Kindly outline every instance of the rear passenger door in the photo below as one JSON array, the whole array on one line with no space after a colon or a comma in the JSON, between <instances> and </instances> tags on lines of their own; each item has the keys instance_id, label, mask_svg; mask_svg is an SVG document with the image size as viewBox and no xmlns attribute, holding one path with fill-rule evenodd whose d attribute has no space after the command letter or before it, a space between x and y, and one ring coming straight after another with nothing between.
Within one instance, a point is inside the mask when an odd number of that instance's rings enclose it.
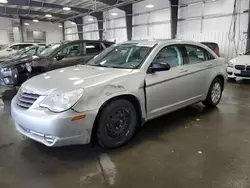
<instances>
[{"instance_id":1,"label":"rear passenger door","mask_svg":"<svg viewBox=\"0 0 250 188\"><path fill-rule=\"evenodd\" d=\"M185 62L184 69L186 70L185 74L187 75L187 79L189 82L189 86L190 84L189 90L185 91L189 97L194 99L197 100L201 100L205 98L207 93L208 88L208 84L209 86L211 80L210 80L212 68L214 65L214 60L215 58L205 49L199 46L188 44L187 44L182 45L182 46Z\"/></svg>"}]
</instances>

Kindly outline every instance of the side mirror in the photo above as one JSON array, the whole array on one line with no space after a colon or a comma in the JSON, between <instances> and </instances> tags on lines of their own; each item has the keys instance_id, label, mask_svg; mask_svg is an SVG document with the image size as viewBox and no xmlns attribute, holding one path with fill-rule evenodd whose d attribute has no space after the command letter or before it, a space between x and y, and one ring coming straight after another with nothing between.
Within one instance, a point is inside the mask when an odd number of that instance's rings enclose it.
<instances>
[{"instance_id":1,"label":"side mirror","mask_svg":"<svg viewBox=\"0 0 250 188\"><path fill-rule=\"evenodd\" d=\"M160 62L156 62L158 63L154 63L149 67L148 72L149 73L159 72L162 71L166 71L170 70L171 67L170 66L168 63Z\"/></svg>"},{"instance_id":2,"label":"side mirror","mask_svg":"<svg viewBox=\"0 0 250 188\"><path fill-rule=\"evenodd\" d=\"M57 54L56 59L57 61L61 60L66 56L63 54Z\"/></svg>"},{"instance_id":3,"label":"side mirror","mask_svg":"<svg viewBox=\"0 0 250 188\"><path fill-rule=\"evenodd\" d=\"M238 54L241 56L245 54L242 52Z\"/></svg>"},{"instance_id":4,"label":"side mirror","mask_svg":"<svg viewBox=\"0 0 250 188\"><path fill-rule=\"evenodd\" d=\"M7 51L12 51L14 49L10 48L7 48Z\"/></svg>"}]
</instances>

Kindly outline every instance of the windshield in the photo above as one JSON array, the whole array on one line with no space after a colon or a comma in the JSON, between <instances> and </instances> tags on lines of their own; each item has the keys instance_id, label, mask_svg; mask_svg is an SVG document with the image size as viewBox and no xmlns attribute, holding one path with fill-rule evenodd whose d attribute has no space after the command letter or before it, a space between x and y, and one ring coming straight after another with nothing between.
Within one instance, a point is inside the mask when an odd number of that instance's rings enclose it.
<instances>
[{"instance_id":1,"label":"windshield","mask_svg":"<svg viewBox=\"0 0 250 188\"><path fill-rule=\"evenodd\" d=\"M12 53L11 58L19 58L20 57L27 52L33 48L35 47L26 47L24 48L19 50L13 54Z\"/></svg>"},{"instance_id":2,"label":"windshield","mask_svg":"<svg viewBox=\"0 0 250 188\"><path fill-rule=\"evenodd\" d=\"M91 59L86 65L105 67L129 69L139 68L140 66L149 54L149 53L153 47L153 46L142 45L138 44L122 44L118 45L114 45L110 47L105 50L100 54Z\"/></svg>"},{"instance_id":3,"label":"windshield","mask_svg":"<svg viewBox=\"0 0 250 188\"><path fill-rule=\"evenodd\" d=\"M52 45L44 49L39 55L41 57L47 57L51 55L54 51L56 49L62 45L63 44L55 44L53 45Z\"/></svg>"}]
</instances>

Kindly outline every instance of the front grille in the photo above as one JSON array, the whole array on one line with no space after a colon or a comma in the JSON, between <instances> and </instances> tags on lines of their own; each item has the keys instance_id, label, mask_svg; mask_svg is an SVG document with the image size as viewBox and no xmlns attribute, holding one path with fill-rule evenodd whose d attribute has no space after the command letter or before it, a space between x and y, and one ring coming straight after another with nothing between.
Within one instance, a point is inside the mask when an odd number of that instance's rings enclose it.
<instances>
[{"instance_id":1,"label":"front grille","mask_svg":"<svg viewBox=\"0 0 250 188\"><path fill-rule=\"evenodd\" d=\"M32 93L26 92L25 90L25 92L21 90L18 92L17 99L17 105L22 108L27 109L29 109L40 96L40 95Z\"/></svg>"},{"instance_id":2,"label":"front grille","mask_svg":"<svg viewBox=\"0 0 250 188\"><path fill-rule=\"evenodd\" d=\"M240 77L244 77L249 78L250 76L250 71L241 71L241 73L236 73L233 75Z\"/></svg>"},{"instance_id":3,"label":"front grille","mask_svg":"<svg viewBox=\"0 0 250 188\"><path fill-rule=\"evenodd\" d=\"M246 66L244 65L235 65L235 69L240 70L245 70L246 68Z\"/></svg>"}]
</instances>

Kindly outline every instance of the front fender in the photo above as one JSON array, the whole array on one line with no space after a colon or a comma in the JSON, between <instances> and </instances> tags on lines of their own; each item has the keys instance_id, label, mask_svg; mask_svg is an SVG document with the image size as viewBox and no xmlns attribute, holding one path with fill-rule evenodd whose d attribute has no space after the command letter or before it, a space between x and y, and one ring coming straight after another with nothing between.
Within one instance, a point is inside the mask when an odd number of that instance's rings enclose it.
<instances>
[{"instance_id":1,"label":"front fender","mask_svg":"<svg viewBox=\"0 0 250 188\"><path fill-rule=\"evenodd\" d=\"M145 110L144 92L143 88L140 88L135 92L130 91L124 88L123 86L119 85L114 85L109 84L109 85L102 86L94 89L89 90L91 91L86 91L84 95L77 103L73 108L74 110L78 112L82 112L94 110L99 110L103 104L107 101L113 98L125 95L129 95L133 96L139 101L141 109L142 115L142 117L145 117Z\"/></svg>"}]
</instances>

